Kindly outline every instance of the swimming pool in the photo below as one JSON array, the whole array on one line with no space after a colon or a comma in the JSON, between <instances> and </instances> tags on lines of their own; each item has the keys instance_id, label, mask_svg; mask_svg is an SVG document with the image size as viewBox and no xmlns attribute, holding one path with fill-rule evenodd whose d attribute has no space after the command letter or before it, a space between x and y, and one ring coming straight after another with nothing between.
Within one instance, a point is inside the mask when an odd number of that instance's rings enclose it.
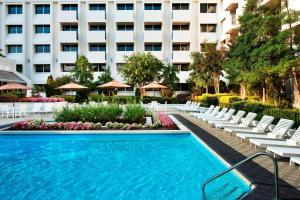
<instances>
[{"instance_id":1,"label":"swimming pool","mask_svg":"<svg viewBox=\"0 0 300 200\"><path fill-rule=\"evenodd\" d=\"M78 134L66 135L62 134L32 135L0 135L0 200L11 199L15 200L32 199L58 199L62 200L85 199L119 199L134 200L149 199L153 200L160 199L197 200L201 198L200 185L204 181L227 167L219 160L191 134L116 134L96 135ZM239 177L231 173L210 184L207 188L208 199L235 199L250 190L249 186L244 183Z\"/></svg>"}]
</instances>

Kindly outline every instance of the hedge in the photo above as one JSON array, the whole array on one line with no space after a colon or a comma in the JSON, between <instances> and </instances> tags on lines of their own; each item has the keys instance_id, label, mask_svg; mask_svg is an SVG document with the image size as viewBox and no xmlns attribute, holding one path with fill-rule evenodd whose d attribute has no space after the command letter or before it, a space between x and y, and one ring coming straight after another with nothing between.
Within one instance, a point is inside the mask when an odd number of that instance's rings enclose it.
<instances>
[{"instance_id":1,"label":"hedge","mask_svg":"<svg viewBox=\"0 0 300 200\"><path fill-rule=\"evenodd\" d=\"M64 95L55 95L51 97L56 98L62 98L66 101L71 103L75 103L76 101L76 96Z\"/></svg>"},{"instance_id":2,"label":"hedge","mask_svg":"<svg viewBox=\"0 0 300 200\"><path fill-rule=\"evenodd\" d=\"M221 96L219 99L219 103L222 104L229 104L239 101L240 101L243 99L239 96Z\"/></svg>"}]
</instances>

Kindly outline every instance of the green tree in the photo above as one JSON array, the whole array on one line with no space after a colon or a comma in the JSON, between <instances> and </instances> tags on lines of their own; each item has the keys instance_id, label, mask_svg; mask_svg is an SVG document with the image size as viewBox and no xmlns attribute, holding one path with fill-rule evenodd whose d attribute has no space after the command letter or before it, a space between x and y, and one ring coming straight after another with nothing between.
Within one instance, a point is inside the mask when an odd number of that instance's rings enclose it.
<instances>
[{"instance_id":1,"label":"green tree","mask_svg":"<svg viewBox=\"0 0 300 200\"><path fill-rule=\"evenodd\" d=\"M86 86L90 86L89 85L94 78L93 77L93 72L92 67L88 60L85 56L80 56L77 60L75 64L75 67L72 69L71 74L72 78L78 82L78 83Z\"/></svg>"},{"instance_id":2,"label":"green tree","mask_svg":"<svg viewBox=\"0 0 300 200\"><path fill-rule=\"evenodd\" d=\"M38 85L34 85L33 89L32 90L32 96L36 97L40 97L41 96L40 93L44 92L44 88Z\"/></svg>"},{"instance_id":3,"label":"green tree","mask_svg":"<svg viewBox=\"0 0 300 200\"><path fill-rule=\"evenodd\" d=\"M111 76L110 68L109 65L99 77L98 75L98 79L90 85L90 89L92 90L96 90L96 87L102 84L112 81L114 79Z\"/></svg>"},{"instance_id":4,"label":"green tree","mask_svg":"<svg viewBox=\"0 0 300 200\"><path fill-rule=\"evenodd\" d=\"M164 66L161 76L162 80L162 84L166 86L173 91L177 89L177 83L179 82L179 78L177 77L178 69L168 64Z\"/></svg>"},{"instance_id":5,"label":"green tree","mask_svg":"<svg viewBox=\"0 0 300 200\"><path fill-rule=\"evenodd\" d=\"M151 54L149 53L145 53L137 52L130 56L126 56L125 59L125 63L124 65L120 70L122 76L129 85L131 85L136 86L138 89L147 83L160 80L160 76L161 72L164 67L164 65L161 61Z\"/></svg>"}]
</instances>

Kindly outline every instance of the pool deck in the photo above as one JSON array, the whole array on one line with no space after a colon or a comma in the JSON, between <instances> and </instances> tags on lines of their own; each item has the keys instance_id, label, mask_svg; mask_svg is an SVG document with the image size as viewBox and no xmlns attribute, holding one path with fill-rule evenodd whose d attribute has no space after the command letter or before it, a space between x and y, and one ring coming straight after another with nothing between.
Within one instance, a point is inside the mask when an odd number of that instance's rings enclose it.
<instances>
[{"instance_id":1,"label":"pool deck","mask_svg":"<svg viewBox=\"0 0 300 200\"><path fill-rule=\"evenodd\" d=\"M173 115L184 125L188 128L199 138L231 165L233 165L241 161L247 157L259 152L266 152L262 149L255 149L249 145L249 142L242 142L235 137L228 134L223 133L223 131L213 128L206 123L192 117L186 113L178 113ZM253 183L256 185L255 189L244 199L268 200L273 199L275 195L274 184L273 165L271 160L265 157L260 157L247 163L239 168L239 171ZM289 166L289 159L278 159L278 165L279 171L280 199L300 199L300 172L299 167L293 166Z\"/></svg>"}]
</instances>

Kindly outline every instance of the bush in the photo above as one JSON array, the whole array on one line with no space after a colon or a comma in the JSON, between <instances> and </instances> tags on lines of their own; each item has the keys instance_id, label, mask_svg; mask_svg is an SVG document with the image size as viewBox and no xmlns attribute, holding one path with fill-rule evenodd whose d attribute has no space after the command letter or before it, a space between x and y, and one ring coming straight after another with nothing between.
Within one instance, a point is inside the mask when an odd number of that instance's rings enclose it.
<instances>
[{"instance_id":1,"label":"bush","mask_svg":"<svg viewBox=\"0 0 300 200\"><path fill-rule=\"evenodd\" d=\"M212 94L203 94L202 97L202 103L206 106L215 105L215 106L219 104L218 98Z\"/></svg>"},{"instance_id":2,"label":"bush","mask_svg":"<svg viewBox=\"0 0 300 200\"><path fill-rule=\"evenodd\" d=\"M54 98L61 98L68 102L73 103L77 102L75 100L76 97L74 96L60 95L51 96Z\"/></svg>"},{"instance_id":3,"label":"bush","mask_svg":"<svg viewBox=\"0 0 300 200\"><path fill-rule=\"evenodd\" d=\"M265 115L269 115L275 117L275 119L274 123L276 123L282 118L293 120L295 121L295 126L299 126L300 124L300 113L294 110L289 109L275 108L267 108L269 109L265 109L262 114Z\"/></svg>"},{"instance_id":4,"label":"bush","mask_svg":"<svg viewBox=\"0 0 300 200\"><path fill-rule=\"evenodd\" d=\"M144 119L146 112L144 108L142 106L138 105L128 105L125 110L124 113L124 120L127 122L134 122L138 123L146 121Z\"/></svg>"},{"instance_id":5,"label":"bush","mask_svg":"<svg viewBox=\"0 0 300 200\"><path fill-rule=\"evenodd\" d=\"M191 98L191 94L189 93L181 93L176 96L178 103L182 104L185 103L187 102L185 101L187 101Z\"/></svg>"},{"instance_id":6,"label":"bush","mask_svg":"<svg viewBox=\"0 0 300 200\"><path fill-rule=\"evenodd\" d=\"M129 96L108 96L100 94L91 94L89 97L89 101L93 101L98 102L108 101L109 103L124 104L130 104L138 102L139 97Z\"/></svg>"},{"instance_id":7,"label":"bush","mask_svg":"<svg viewBox=\"0 0 300 200\"><path fill-rule=\"evenodd\" d=\"M240 101L243 99L239 96L221 96L219 99L220 106L221 104L225 105L223 104L227 105L226 104L228 105L235 102Z\"/></svg>"}]
</instances>

